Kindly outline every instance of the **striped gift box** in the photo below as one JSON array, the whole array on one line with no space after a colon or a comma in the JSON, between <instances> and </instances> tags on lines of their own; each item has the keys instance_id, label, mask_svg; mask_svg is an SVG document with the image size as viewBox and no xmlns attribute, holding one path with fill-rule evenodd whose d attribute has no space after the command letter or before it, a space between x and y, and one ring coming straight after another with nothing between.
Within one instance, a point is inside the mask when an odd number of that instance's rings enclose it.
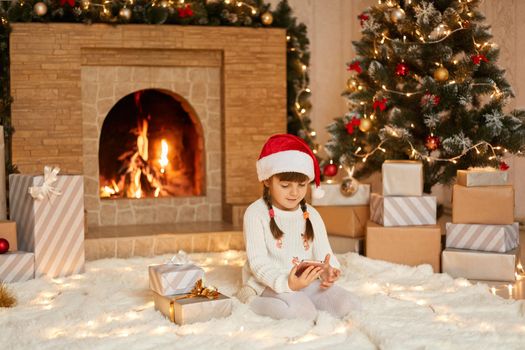
<instances>
[{"instance_id":1,"label":"striped gift box","mask_svg":"<svg viewBox=\"0 0 525 350\"><path fill-rule=\"evenodd\" d=\"M493 225L471 224L460 224L446 223L446 248L455 248L485 251L499 252L504 253L517 247L519 243L519 223L515 223L510 225Z\"/></svg>"},{"instance_id":2,"label":"striped gift box","mask_svg":"<svg viewBox=\"0 0 525 350\"><path fill-rule=\"evenodd\" d=\"M9 282L17 282L26 281L34 278L34 254L32 253L19 251L15 252L10 252L0 255L0 281Z\"/></svg>"},{"instance_id":3,"label":"striped gift box","mask_svg":"<svg viewBox=\"0 0 525 350\"><path fill-rule=\"evenodd\" d=\"M38 200L34 199L28 192L29 187L36 186L41 186L44 180L43 176L12 174L9 178L10 218L17 223L19 250L34 252L35 258L35 277L46 275L50 277L61 277L84 271L84 216L83 193L83 177L78 175L61 175L53 185L61 194Z\"/></svg>"},{"instance_id":4,"label":"striped gift box","mask_svg":"<svg viewBox=\"0 0 525 350\"><path fill-rule=\"evenodd\" d=\"M373 222L386 227L397 226L428 225L432 225L436 224L437 205L435 196L399 196L385 197L376 193L372 193L370 200L370 217Z\"/></svg>"},{"instance_id":5,"label":"striped gift box","mask_svg":"<svg viewBox=\"0 0 525 350\"><path fill-rule=\"evenodd\" d=\"M161 295L165 296L189 293L193 288L196 282L204 277L204 270L196 265L190 264L178 264L168 263L166 264L151 265L148 267L149 273L150 289Z\"/></svg>"}]
</instances>

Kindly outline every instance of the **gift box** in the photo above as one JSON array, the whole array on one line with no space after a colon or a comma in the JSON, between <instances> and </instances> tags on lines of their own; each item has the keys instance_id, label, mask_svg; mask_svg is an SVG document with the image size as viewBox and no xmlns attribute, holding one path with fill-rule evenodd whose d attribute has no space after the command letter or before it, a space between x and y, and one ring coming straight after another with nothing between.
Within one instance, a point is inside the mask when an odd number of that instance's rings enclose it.
<instances>
[{"instance_id":1,"label":"gift box","mask_svg":"<svg viewBox=\"0 0 525 350\"><path fill-rule=\"evenodd\" d=\"M84 214L83 191L83 177L78 175L57 175L59 170L46 167L44 176L13 174L9 176L10 219L17 222L18 248L23 251L34 252L35 264L35 277L46 275L50 277L60 277L82 272L84 271Z\"/></svg>"},{"instance_id":2,"label":"gift box","mask_svg":"<svg viewBox=\"0 0 525 350\"><path fill-rule=\"evenodd\" d=\"M469 187L482 186L493 186L506 185L508 182L508 172L506 171L497 170L493 168L473 168L475 169L463 170L457 170L457 177L456 181L458 185Z\"/></svg>"},{"instance_id":3,"label":"gift box","mask_svg":"<svg viewBox=\"0 0 525 350\"><path fill-rule=\"evenodd\" d=\"M342 254L350 252L356 253L364 256L365 244L365 237L359 238L355 238L347 237L332 235L328 235L328 239L333 252L333 253L338 254Z\"/></svg>"},{"instance_id":4,"label":"gift box","mask_svg":"<svg viewBox=\"0 0 525 350\"><path fill-rule=\"evenodd\" d=\"M466 250L447 248L442 252L442 267L443 273L446 273L453 277L459 277L476 280L507 281L512 282L516 280L516 269L518 260L519 248L514 249L508 252L500 253Z\"/></svg>"},{"instance_id":5,"label":"gift box","mask_svg":"<svg viewBox=\"0 0 525 350\"><path fill-rule=\"evenodd\" d=\"M506 252L517 247L519 243L519 223L516 222L511 225L489 225L467 224L460 224L446 223L446 248L452 248L466 249L483 251Z\"/></svg>"},{"instance_id":6,"label":"gift box","mask_svg":"<svg viewBox=\"0 0 525 350\"><path fill-rule=\"evenodd\" d=\"M151 265L148 267L149 275L150 289L163 296L189 293L192 289L197 281L204 277L204 270L201 268L193 264L181 264L168 263L164 264Z\"/></svg>"},{"instance_id":7,"label":"gift box","mask_svg":"<svg viewBox=\"0 0 525 350\"><path fill-rule=\"evenodd\" d=\"M356 238L365 236L366 227L366 223L369 219L370 213L370 209L368 205L366 206L324 206L316 207L324 222L328 234Z\"/></svg>"},{"instance_id":8,"label":"gift box","mask_svg":"<svg viewBox=\"0 0 525 350\"><path fill-rule=\"evenodd\" d=\"M16 222L12 221L0 221L0 238L2 238L6 239L9 243L9 252L13 252L17 251L17 239L16 226Z\"/></svg>"},{"instance_id":9,"label":"gift box","mask_svg":"<svg viewBox=\"0 0 525 350\"><path fill-rule=\"evenodd\" d=\"M382 165L383 196L420 196L423 194L423 164L419 161L386 160Z\"/></svg>"},{"instance_id":10,"label":"gift box","mask_svg":"<svg viewBox=\"0 0 525 350\"><path fill-rule=\"evenodd\" d=\"M320 187L324 191L324 195L322 198L318 198L312 197L311 202L312 206L335 206L339 205L343 206L356 205L369 205L370 189L370 184L360 184L358 185L356 193L351 196L346 196L342 194L340 190L341 184L339 183L334 183L328 184L323 182ZM312 185L312 192L314 191L315 185Z\"/></svg>"},{"instance_id":11,"label":"gift box","mask_svg":"<svg viewBox=\"0 0 525 350\"><path fill-rule=\"evenodd\" d=\"M9 282L20 282L29 280L34 278L35 265L34 254L27 252L17 251L15 252L8 252L0 255L0 281Z\"/></svg>"},{"instance_id":12,"label":"gift box","mask_svg":"<svg viewBox=\"0 0 525 350\"><path fill-rule=\"evenodd\" d=\"M383 227L373 222L369 221L367 225L366 244L366 256L373 259L377 259L395 263L416 266L422 264L430 264L435 272L439 272L440 264L441 242L441 228L437 225L398 227Z\"/></svg>"},{"instance_id":13,"label":"gift box","mask_svg":"<svg viewBox=\"0 0 525 350\"><path fill-rule=\"evenodd\" d=\"M425 196L402 196L388 197L372 192L370 200L370 219L376 223L387 227L394 226L432 225L436 224L437 206L436 197L427 195Z\"/></svg>"},{"instance_id":14,"label":"gift box","mask_svg":"<svg viewBox=\"0 0 525 350\"><path fill-rule=\"evenodd\" d=\"M171 321L180 325L208 321L214 318L222 318L231 315L232 303L230 298L220 293L216 299L211 299L200 296L195 297L175 296L166 296L160 295L154 292L154 298L155 310L159 311Z\"/></svg>"},{"instance_id":15,"label":"gift box","mask_svg":"<svg viewBox=\"0 0 525 350\"><path fill-rule=\"evenodd\" d=\"M470 187L458 185L453 185L452 206L452 223L475 224L504 225L514 224L514 191L511 185L500 186Z\"/></svg>"}]
</instances>

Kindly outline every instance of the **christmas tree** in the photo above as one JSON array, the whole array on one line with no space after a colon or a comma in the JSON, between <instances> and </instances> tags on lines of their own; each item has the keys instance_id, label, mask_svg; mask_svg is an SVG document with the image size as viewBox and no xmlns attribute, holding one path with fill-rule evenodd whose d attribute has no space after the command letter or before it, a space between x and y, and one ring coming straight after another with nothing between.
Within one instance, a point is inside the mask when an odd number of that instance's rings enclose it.
<instances>
[{"instance_id":1,"label":"christmas tree","mask_svg":"<svg viewBox=\"0 0 525 350\"><path fill-rule=\"evenodd\" d=\"M344 117L337 119L328 128L332 138L326 146L334 161L354 169L353 175L358 179L380 169L385 159L418 159L423 161L426 193L437 183L449 184L454 178L457 170L475 166L506 167L503 156L525 153L525 111L504 112L505 106L514 95L500 68L496 64L499 52L497 45L491 41L490 27L484 23L485 17L477 10L480 0L388 0L366 9L358 18L362 27L362 39L353 43L357 55L348 65L348 70L356 73L348 82L345 94L351 109Z\"/></svg>"}]
</instances>

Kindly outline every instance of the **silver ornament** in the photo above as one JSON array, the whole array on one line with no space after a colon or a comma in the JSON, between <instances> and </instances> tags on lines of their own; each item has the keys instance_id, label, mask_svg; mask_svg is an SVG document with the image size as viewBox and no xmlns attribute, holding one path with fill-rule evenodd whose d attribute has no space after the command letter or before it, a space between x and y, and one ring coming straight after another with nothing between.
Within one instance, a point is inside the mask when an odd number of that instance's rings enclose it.
<instances>
[{"instance_id":1,"label":"silver ornament","mask_svg":"<svg viewBox=\"0 0 525 350\"><path fill-rule=\"evenodd\" d=\"M48 9L46 4L42 2L38 2L34 5L33 9L36 15L41 16L47 15L46 14Z\"/></svg>"},{"instance_id":2,"label":"silver ornament","mask_svg":"<svg viewBox=\"0 0 525 350\"><path fill-rule=\"evenodd\" d=\"M128 8L122 8L119 12L120 19L121 18L125 20L130 20L132 15L132 13L130 9Z\"/></svg>"},{"instance_id":3,"label":"silver ornament","mask_svg":"<svg viewBox=\"0 0 525 350\"><path fill-rule=\"evenodd\" d=\"M399 8L395 8L390 11L390 18L393 23L396 23L403 20L405 17L405 13L403 9Z\"/></svg>"},{"instance_id":4,"label":"silver ornament","mask_svg":"<svg viewBox=\"0 0 525 350\"><path fill-rule=\"evenodd\" d=\"M359 182L354 178L346 178L344 179L343 179L340 187L340 191L343 196L350 197L354 195L357 191L358 190Z\"/></svg>"}]
</instances>

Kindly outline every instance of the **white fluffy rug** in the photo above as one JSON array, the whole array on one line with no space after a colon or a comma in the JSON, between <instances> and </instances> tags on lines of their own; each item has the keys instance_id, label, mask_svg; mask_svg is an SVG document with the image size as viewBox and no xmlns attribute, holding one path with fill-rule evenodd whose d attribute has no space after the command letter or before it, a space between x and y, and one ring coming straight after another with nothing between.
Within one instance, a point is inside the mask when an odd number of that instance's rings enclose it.
<instances>
[{"instance_id":1,"label":"white fluffy rug","mask_svg":"<svg viewBox=\"0 0 525 350\"><path fill-rule=\"evenodd\" d=\"M301 320L274 320L254 314L243 304L234 299L233 313L229 318L182 326L172 324L155 311L148 285L147 264L165 262L170 256L160 256L152 258L107 259L87 263L85 274L62 279L42 279L9 285L19 299L18 307L0 310L0 349L251 349L376 349L523 349L525 345L525 303L521 301L508 301L492 295L485 285L473 285L462 279L453 280L446 275L432 273L429 265L413 268L371 260L351 253L339 256L344 273L339 284L357 294L362 300L362 310L354 312L345 320L336 319L326 313L321 312L315 325ZM244 252L204 254L191 254L190 258L206 270L207 284L216 285L225 295L233 295L240 285L241 266L245 258Z\"/></svg>"}]
</instances>

